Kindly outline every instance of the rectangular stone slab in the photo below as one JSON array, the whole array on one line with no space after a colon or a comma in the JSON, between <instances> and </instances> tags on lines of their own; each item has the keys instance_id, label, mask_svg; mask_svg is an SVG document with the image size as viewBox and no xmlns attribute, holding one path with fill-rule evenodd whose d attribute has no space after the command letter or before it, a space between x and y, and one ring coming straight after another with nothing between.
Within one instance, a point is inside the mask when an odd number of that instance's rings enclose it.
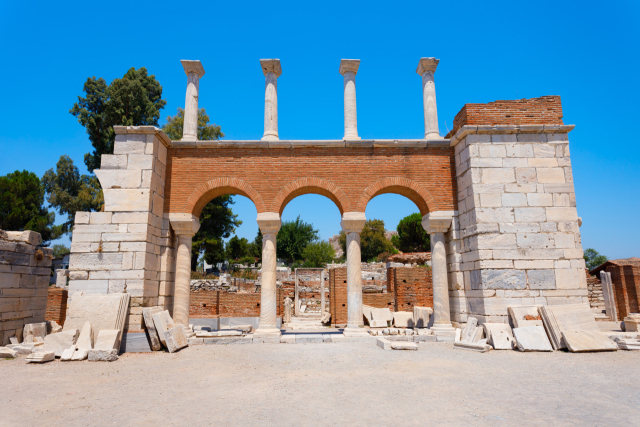
<instances>
[{"instance_id":1,"label":"rectangular stone slab","mask_svg":"<svg viewBox=\"0 0 640 427\"><path fill-rule=\"evenodd\" d=\"M545 306L540 307L540 311L546 328L549 334L554 349L561 349L567 347L562 338L562 332L567 331L592 331L599 332L599 328L595 320L593 313L587 304L573 304L569 305Z\"/></svg>"},{"instance_id":2,"label":"rectangular stone slab","mask_svg":"<svg viewBox=\"0 0 640 427\"><path fill-rule=\"evenodd\" d=\"M413 313L414 327L421 328L427 328L430 320L430 317L433 312L432 308L428 307L424 307L414 306Z\"/></svg>"},{"instance_id":3,"label":"rectangular stone slab","mask_svg":"<svg viewBox=\"0 0 640 427\"><path fill-rule=\"evenodd\" d=\"M82 348L88 350L92 349L94 345L94 339L93 330L90 322L86 322L83 326L78 339L76 343L76 348Z\"/></svg>"},{"instance_id":4,"label":"rectangular stone slab","mask_svg":"<svg viewBox=\"0 0 640 427\"><path fill-rule=\"evenodd\" d=\"M6 347L0 347L0 358L16 358L18 353L18 352L10 348Z\"/></svg>"},{"instance_id":5,"label":"rectangular stone slab","mask_svg":"<svg viewBox=\"0 0 640 427\"><path fill-rule=\"evenodd\" d=\"M187 346L187 339L184 330L181 326L177 326L168 330L164 332L164 338L168 351L171 353L175 352Z\"/></svg>"},{"instance_id":6,"label":"rectangular stone slab","mask_svg":"<svg viewBox=\"0 0 640 427\"><path fill-rule=\"evenodd\" d=\"M508 307L508 311L512 321L515 328L518 328L530 326L543 326L543 322L537 306L517 306L513 307Z\"/></svg>"},{"instance_id":7,"label":"rectangular stone slab","mask_svg":"<svg viewBox=\"0 0 640 427\"><path fill-rule=\"evenodd\" d=\"M118 293L110 294L95 294L81 295L75 292L70 301L66 320L64 324L63 330L76 329L81 329L86 322L90 322L92 326L94 337L97 336L102 329L111 330L117 329L122 331L123 329L130 298L129 294Z\"/></svg>"},{"instance_id":8,"label":"rectangular stone slab","mask_svg":"<svg viewBox=\"0 0 640 427\"><path fill-rule=\"evenodd\" d=\"M55 353L52 351L48 352L37 352L27 356L26 361L29 363L43 363L54 360L55 358Z\"/></svg>"},{"instance_id":9,"label":"rectangular stone slab","mask_svg":"<svg viewBox=\"0 0 640 427\"><path fill-rule=\"evenodd\" d=\"M94 345L94 349L99 350L103 350L107 351L119 349L119 342L120 330L108 330L104 329L99 332L96 340Z\"/></svg>"},{"instance_id":10,"label":"rectangular stone slab","mask_svg":"<svg viewBox=\"0 0 640 427\"><path fill-rule=\"evenodd\" d=\"M371 315L373 320L389 321L393 321L393 316L391 313L390 309L385 307L386 308L372 308L371 311Z\"/></svg>"},{"instance_id":11,"label":"rectangular stone slab","mask_svg":"<svg viewBox=\"0 0 640 427\"><path fill-rule=\"evenodd\" d=\"M543 326L528 326L530 327L514 328L513 331L514 335L517 342L517 346L520 351L553 351L553 350Z\"/></svg>"},{"instance_id":12,"label":"rectangular stone slab","mask_svg":"<svg viewBox=\"0 0 640 427\"><path fill-rule=\"evenodd\" d=\"M413 342L397 341L391 341L391 349L396 350L417 350L418 348L417 344Z\"/></svg>"},{"instance_id":13,"label":"rectangular stone slab","mask_svg":"<svg viewBox=\"0 0 640 427\"><path fill-rule=\"evenodd\" d=\"M408 312L401 311L397 312L394 312L393 315L394 326L399 327L413 327L413 312Z\"/></svg>"},{"instance_id":14,"label":"rectangular stone slab","mask_svg":"<svg viewBox=\"0 0 640 427\"><path fill-rule=\"evenodd\" d=\"M61 357L64 350L76 344L80 332L76 329L74 329L48 335L45 338L43 352L54 352L56 357Z\"/></svg>"},{"instance_id":15,"label":"rectangular stone slab","mask_svg":"<svg viewBox=\"0 0 640 427\"><path fill-rule=\"evenodd\" d=\"M26 324L23 331L23 340L27 342L31 342L35 340L36 337L40 337L44 339L47 334L47 325L45 321L40 323L36 323ZM26 338L31 337L31 341Z\"/></svg>"},{"instance_id":16,"label":"rectangular stone slab","mask_svg":"<svg viewBox=\"0 0 640 427\"><path fill-rule=\"evenodd\" d=\"M459 341L454 343L454 348L479 352L486 352L491 350L492 348L491 346L485 343L477 343L466 341Z\"/></svg>"},{"instance_id":17,"label":"rectangular stone slab","mask_svg":"<svg viewBox=\"0 0 640 427\"><path fill-rule=\"evenodd\" d=\"M581 352L604 351L618 351L618 344L610 339L605 335L599 332L593 331L563 331L562 336L564 341L571 352Z\"/></svg>"},{"instance_id":18,"label":"rectangular stone slab","mask_svg":"<svg viewBox=\"0 0 640 427\"><path fill-rule=\"evenodd\" d=\"M156 328L154 324L153 318L153 314L163 311L161 307L142 308L144 323L148 333L150 346L153 351L161 350L162 346L161 341Z\"/></svg>"},{"instance_id":19,"label":"rectangular stone slab","mask_svg":"<svg viewBox=\"0 0 640 427\"><path fill-rule=\"evenodd\" d=\"M483 326L488 344L492 345L495 350L513 350L515 343L511 328L508 324L498 323L484 323Z\"/></svg>"},{"instance_id":20,"label":"rectangular stone slab","mask_svg":"<svg viewBox=\"0 0 640 427\"><path fill-rule=\"evenodd\" d=\"M160 340L165 347L167 345L164 338L164 332L175 327L174 323L168 311L167 310L152 314L152 318L158 334Z\"/></svg>"},{"instance_id":21,"label":"rectangular stone slab","mask_svg":"<svg viewBox=\"0 0 640 427\"><path fill-rule=\"evenodd\" d=\"M469 342L473 342L473 339L477 325L477 318L473 317L468 317L467 319L467 323L461 336L461 341Z\"/></svg>"},{"instance_id":22,"label":"rectangular stone slab","mask_svg":"<svg viewBox=\"0 0 640 427\"><path fill-rule=\"evenodd\" d=\"M88 359L90 361L104 361L109 362L117 360L118 356L118 351L114 349L110 350L103 350L95 349L93 350L89 350Z\"/></svg>"}]
</instances>

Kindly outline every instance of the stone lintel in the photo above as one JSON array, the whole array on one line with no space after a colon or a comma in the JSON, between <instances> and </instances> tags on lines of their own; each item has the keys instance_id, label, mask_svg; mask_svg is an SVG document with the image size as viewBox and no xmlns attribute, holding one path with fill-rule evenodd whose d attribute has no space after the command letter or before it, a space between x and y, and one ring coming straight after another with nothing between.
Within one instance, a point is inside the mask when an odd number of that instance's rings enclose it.
<instances>
[{"instance_id":1,"label":"stone lintel","mask_svg":"<svg viewBox=\"0 0 640 427\"><path fill-rule=\"evenodd\" d=\"M431 212L423 216L422 223L423 228L430 234L438 232L446 233L449 229L452 223L453 217L457 215L457 211L434 211L436 212Z\"/></svg>"},{"instance_id":2,"label":"stone lintel","mask_svg":"<svg viewBox=\"0 0 640 427\"><path fill-rule=\"evenodd\" d=\"M274 212L264 212L262 213L258 213L257 218L258 225L263 235L270 234L277 234L281 226L281 220L279 214Z\"/></svg>"},{"instance_id":3,"label":"stone lintel","mask_svg":"<svg viewBox=\"0 0 640 427\"><path fill-rule=\"evenodd\" d=\"M576 125L539 125L532 124L528 125L463 125L449 141L450 146L453 147L459 143L463 138L470 134L564 134L568 133L574 129Z\"/></svg>"},{"instance_id":4,"label":"stone lintel","mask_svg":"<svg viewBox=\"0 0 640 427\"><path fill-rule=\"evenodd\" d=\"M188 235L193 236L199 230L200 226L199 220L196 216L189 213L169 213L168 216L171 226L176 234L177 235Z\"/></svg>"},{"instance_id":5,"label":"stone lintel","mask_svg":"<svg viewBox=\"0 0 640 427\"><path fill-rule=\"evenodd\" d=\"M356 75L359 67L360 61L359 59L342 59L340 63L339 74L343 75L347 72L352 72Z\"/></svg>"},{"instance_id":6,"label":"stone lintel","mask_svg":"<svg viewBox=\"0 0 640 427\"><path fill-rule=\"evenodd\" d=\"M435 72L440 60L433 57L424 57L419 60L419 63L416 72L422 76L425 72L429 71L431 72Z\"/></svg>"},{"instance_id":7,"label":"stone lintel","mask_svg":"<svg viewBox=\"0 0 640 427\"><path fill-rule=\"evenodd\" d=\"M231 148L235 149L242 148L296 149L307 148L344 148L363 147L367 148L376 147L397 147L436 148L449 148L450 144L448 139L429 140L421 139L402 139L392 140L380 139L352 141L347 141L342 140L282 140L276 141L254 140L222 140L200 141L173 141L171 147L174 148L214 148L218 149Z\"/></svg>"},{"instance_id":8,"label":"stone lintel","mask_svg":"<svg viewBox=\"0 0 640 427\"><path fill-rule=\"evenodd\" d=\"M168 148L172 148L172 142L168 136L160 129L154 126L113 126L114 131L116 135L127 134L153 134Z\"/></svg>"},{"instance_id":9,"label":"stone lintel","mask_svg":"<svg viewBox=\"0 0 640 427\"><path fill-rule=\"evenodd\" d=\"M345 233L350 233L354 232L359 233L361 232L365 224L366 220L365 213L361 212L345 212L342 217L341 226Z\"/></svg>"},{"instance_id":10,"label":"stone lintel","mask_svg":"<svg viewBox=\"0 0 640 427\"><path fill-rule=\"evenodd\" d=\"M273 72L278 78L282 73L281 64L279 59L260 59L260 63L265 77L269 72Z\"/></svg>"},{"instance_id":11,"label":"stone lintel","mask_svg":"<svg viewBox=\"0 0 640 427\"><path fill-rule=\"evenodd\" d=\"M203 78L205 71L200 61L198 60L180 60L181 63L187 76L191 73L197 74L199 78Z\"/></svg>"}]
</instances>

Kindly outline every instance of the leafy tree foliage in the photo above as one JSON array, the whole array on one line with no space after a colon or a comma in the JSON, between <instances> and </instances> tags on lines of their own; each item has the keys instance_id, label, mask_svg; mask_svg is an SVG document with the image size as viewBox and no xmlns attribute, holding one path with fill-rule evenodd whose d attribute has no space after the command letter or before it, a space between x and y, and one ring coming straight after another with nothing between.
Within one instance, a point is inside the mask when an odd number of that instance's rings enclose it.
<instances>
[{"instance_id":1,"label":"leafy tree foliage","mask_svg":"<svg viewBox=\"0 0 640 427\"><path fill-rule=\"evenodd\" d=\"M250 254L250 244L246 238L240 238L234 235L227 243L226 248L226 255L229 260L239 260L246 257Z\"/></svg>"},{"instance_id":2,"label":"leafy tree foliage","mask_svg":"<svg viewBox=\"0 0 640 427\"><path fill-rule=\"evenodd\" d=\"M121 79L114 79L108 86L103 78L89 77L83 86L85 97L79 97L70 112L86 130L94 149L93 153L87 153L84 160L89 172L100 167L101 154L112 154L115 137L113 125L134 126L151 125L158 126L160 111L166 105L166 101L162 99L162 87L153 75L148 75L146 68L137 69L131 67Z\"/></svg>"},{"instance_id":3,"label":"leafy tree foliage","mask_svg":"<svg viewBox=\"0 0 640 427\"><path fill-rule=\"evenodd\" d=\"M387 252L390 253L398 253L391 242L385 236L385 232L384 221L376 219L371 220L367 220L360 235L361 241L361 261L366 262L376 260L379 254ZM341 231L339 237L339 242L345 254L347 253L346 242L346 235L344 231Z\"/></svg>"},{"instance_id":4,"label":"leafy tree foliage","mask_svg":"<svg viewBox=\"0 0 640 427\"><path fill-rule=\"evenodd\" d=\"M312 225L304 222L299 217L294 221L283 222L277 236L277 257L286 259L290 263L297 259L301 259L304 248L310 243L318 239L318 230L314 229Z\"/></svg>"},{"instance_id":5,"label":"leafy tree foliage","mask_svg":"<svg viewBox=\"0 0 640 427\"><path fill-rule=\"evenodd\" d=\"M70 248L62 244L55 244L52 246L53 252L53 258L57 258L55 259L61 258L70 253Z\"/></svg>"},{"instance_id":6,"label":"leafy tree foliage","mask_svg":"<svg viewBox=\"0 0 640 427\"><path fill-rule=\"evenodd\" d=\"M63 233L60 226L54 226L55 214L43 206L45 192L38 176L25 170L10 173L5 176L0 177L0 229L11 231L17 231L30 230L40 233L42 237L42 245L47 246L51 241L60 237Z\"/></svg>"},{"instance_id":7,"label":"leafy tree foliage","mask_svg":"<svg viewBox=\"0 0 640 427\"><path fill-rule=\"evenodd\" d=\"M332 262L336 255L333 246L327 241L310 242L303 250L302 255L304 262L303 266L309 268L324 268L326 264Z\"/></svg>"},{"instance_id":8,"label":"leafy tree foliage","mask_svg":"<svg viewBox=\"0 0 640 427\"><path fill-rule=\"evenodd\" d=\"M225 195L216 198L209 202L202 211L200 217L200 228L193 238L192 243L192 272L196 269L199 254L203 253L203 258L208 264L213 265L222 262L226 259L225 249L223 240L229 237L242 223L232 211L231 206L234 202L230 195Z\"/></svg>"},{"instance_id":9,"label":"leafy tree foliage","mask_svg":"<svg viewBox=\"0 0 640 427\"><path fill-rule=\"evenodd\" d=\"M221 130L221 127L215 124L209 124L210 119L203 107L198 110L197 137L200 140L217 140L225 136ZM185 110L179 107L176 116L167 116L167 123L162 128L165 133L172 140L178 140L182 139L183 133L184 118Z\"/></svg>"},{"instance_id":10,"label":"leafy tree foliage","mask_svg":"<svg viewBox=\"0 0 640 427\"><path fill-rule=\"evenodd\" d=\"M392 236L392 243L397 249L403 252L430 252L430 238L422 226L422 215L419 213L415 213L401 219L397 227L397 235Z\"/></svg>"},{"instance_id":11,"label":"leafy tree foliage","mask_svg":"<svg viewBox=\"0 0 640 427\"><path fill-rule=\"evenodd\" d=\"M584 258L586 263L586 267L589 271L593 269L608 261L608 257L604 255L599 254L595 249L589 248L584 250Z\"/></svg>"},{"instance_id":12,"label":"leafy tree foliage","mask_svg":"<svg viewBox=\"0 0 640 427\"><path fill-rule=\"evenodd\" d=\"M103 194L96 176L80 175L79 171L69 156L62 155L57 163L56 170L50 169L43 175L42 182L47 196L47 200L50 205L56 208L61 215L67 215L67 221L61 225L62 233L71 233L76 212L81 211L100 211L103 205Z\"/></svg>"},{"instance_id":13,"label":"leafy tree foliage","mask_svg":"<svg viewBox=\"0 0 640 427\"><path fill-rule=\"evenodd\" d=\"M251 255L255 258L259 258L261 261L262 255L262 248L263 236L260 229L258 229L258 232L254 240L250 245L250 251Z\"/></svg>"}]
</instances>

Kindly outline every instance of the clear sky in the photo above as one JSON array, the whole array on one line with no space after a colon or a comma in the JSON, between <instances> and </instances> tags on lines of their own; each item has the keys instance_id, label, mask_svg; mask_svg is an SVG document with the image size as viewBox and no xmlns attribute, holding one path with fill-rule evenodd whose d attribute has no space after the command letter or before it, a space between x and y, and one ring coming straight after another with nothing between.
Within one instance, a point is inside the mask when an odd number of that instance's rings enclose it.
<instances>
[{"instance_id":1,"label":"clear sky","mask_svg":"<svg viewBox=\"0 0 640 427\"><path fill-rule=\"evenodd\" d=\"M421 81L415 71L420 57L433 56L440 59L436 79L439 125L443 133L452 126L453 117L465 103L561 95L565 123L577 125L569 135L579 216L583 217L582 238L584 248L593 247L612 258L639 256L639 226L640 149L637 142L640 5L637 1L599 2L538 1L534 2L430 2L325 1L321 2L151 2L14 2L0 0L0 106L0 175L24 168L41 176L66 153L85 174L83 155L92 149L84 129L69 112L88 76L104 77L108 82L123 75L130 67L146 67L162 84L167 106L162 112L161 125L185 103L186 78L179 59L200 59L207 73L200 82L200 103L229 139L259 139L263 133L264 81L259 58L280 58L283 72L278 82L279 128L281 139L340 139L343 134L343 98L339 62L343 58L362 59L357 77L358 129L362 138L421 138L424 134ZM283 212L284 221L298 216L315 225L325 239L339 231L339 210L323 196L307 195L293 200ZM388 229L394 229L400 219L418 209L402 196L382 195L369 204L366 217L383 219ZM234 209L244 222L237 234L252 239L257 231L255 207L246 199L238 196Z\"/></svg>"}]
</instances>

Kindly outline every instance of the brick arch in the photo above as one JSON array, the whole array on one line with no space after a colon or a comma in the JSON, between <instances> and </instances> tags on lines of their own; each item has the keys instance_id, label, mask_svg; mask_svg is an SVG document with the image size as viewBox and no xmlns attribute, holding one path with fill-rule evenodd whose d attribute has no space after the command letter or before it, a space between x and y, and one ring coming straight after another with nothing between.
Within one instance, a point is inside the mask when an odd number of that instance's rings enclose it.
<instances>
[{"instance_id":1,"label":"brick arch","mask_svg":"<svg viewBox=\"0 0 640 427\"><path fill-rule=\"evenodd\" d=\"M350 203L345 193L338 187L334 184L321 178L315 178L307 177L291 182L282 188L278 193L272 203L270 211L282 213L287 204L296 197L306 194L317 194L322 195L332 200L336 205L342 215L346 211L350 211Z\"/></svg>"},{"instance_id":2,"label":"brick arch","mask_svg":"<svg viewBox=\"0 0 640 427\"><path fill-rule=\"evenodd\" d=\"M234 178L217 178L201 184L192 192L187 201L187 209L194 215L199 216L202 210L206 205L210 201L217 197L228 194L235 194L244 196L250 199L254 204L258 213L267 212L266 207L262 198L258 192L254 188L244 181Z\"/></svg>"},{"instance_id":3,"label":"brick arch","mask_svg":"<svg viewBox=\"0 0 640 427\"><path fill-rule=\"evenodd\" d=\"M365 213L368 202L373 198L381 194L391 193L403 195L415 203L422 215L435 210L436 203L434 198L428 190L410 179L398 177L389 177L377 181L365 189L358 203L356 211Z\"/></svg>"}]
</instances>

